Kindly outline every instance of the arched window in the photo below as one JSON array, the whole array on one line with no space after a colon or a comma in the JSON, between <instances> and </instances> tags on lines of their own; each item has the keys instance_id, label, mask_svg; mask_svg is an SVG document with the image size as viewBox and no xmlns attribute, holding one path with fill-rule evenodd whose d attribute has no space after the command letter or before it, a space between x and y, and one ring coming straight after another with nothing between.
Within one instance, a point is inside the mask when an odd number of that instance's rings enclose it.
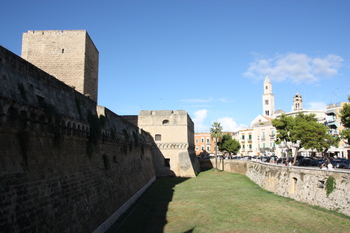
<instances>
[{"instance_id":1,"label":"arched window","mask_svg":"<svg viewBox=\"0 0 350 233\"><path fill-rule=\"evenodd\" d=\"M163 120L162 124L165 125L165 124L169 124L169 120Z\"/></svg>"},{"instance_id":2,"label":"arched window","mask_svg":"<svg viewBox=\"0 0 350 233\"><path fill-rule=\"evenodd\" d=\"M155 137L155 141L161 141L161 134L156 134Z\"/></svg>"}]
</instances>

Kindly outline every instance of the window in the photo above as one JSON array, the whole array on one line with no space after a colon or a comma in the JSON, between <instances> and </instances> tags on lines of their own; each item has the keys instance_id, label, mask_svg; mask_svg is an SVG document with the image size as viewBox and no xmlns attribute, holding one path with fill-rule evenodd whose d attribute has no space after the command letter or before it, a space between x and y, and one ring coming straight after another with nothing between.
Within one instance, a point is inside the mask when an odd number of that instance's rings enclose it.
<instances>
[{"instance_id":1,"label":"window","mask_svg":"<svg viewBox=\"0 0 350 233\"><path fill-rule=\"evenodd\" d=\"M265 115L269 116L269 111L267 109L265 112Z\"/></svg>"},{"instance_id":2,"label":"window","mask_svg":"<svg viewBox=\"0 0 350 233\"><path fill-rule=\"evenodd\" d=\"M161 141L161 134L156 134L155 137L155 141Z\"/></svg>"},{"instance_id":3,"label":"window","mask_svg":"<svg viewBox=\"0 0 350 233\"><path fill-rule=\"evenodd\" d=\"M199 148L197 147L195 147L195 149L197 152Z\"/></svg>"},{"instance_id":4,"label":"window","mask_svg":"<svg viewBox=\"0 0 350 233\"><path fill-rule=\"evenodd\" d=\"M207 144L210 144L210 138L207 138L206 140Z\"/></svg>"},{"instance_id":5,"label":"window","mask_svg":"<svg viewBox=\"0 0 350 233\"><path fill-rule=\"evenodd\" d=\"M196 143L198 143L198 138L196 138Z\"/></svg>"},{"instance_id":6,"label":"window","mask_svg":"<svg viewBox=\"0 0 350 233\"><path fill-rule=\"evenodd\" d=\"M265 86L265 89L268 90L268 86Z\"/></svg>"},{"instance_id":7,"label":"window","mask_svg":"<svg viewBox=\"0 0 350 233\"><path fill-rule=\"evenodd\" d=\"M265 105L269 105L269 100L265 100Z\"/></svg>"},{"instance_id":8,"label":"window","mask_svg":"<svg viewBox=\"0 0 350 233\"><path fill-rule=\"evenodd\" d=\"M165 163L165 167L169 167L170 169L170 159L164 159Z\"/></svg>"},{"instance_id":9,"label":"window","mask_svg":"<svg viewBox=\"0 0 350 233\"><path fill-rule=\"evenodd\" d=\"M264 142L263 144L263 148L266 148L266 144Z\"/></svg>"},{"instance_id":10,"label":"window","mask_svg":"<svg viewBox=\"0 0 350 233\"><path fill-rule=\"evenodd\" d=\"M165 124L169 124L169 120L163 120L162 124L165 125Z\"/></svg>"},{"instance_id":11,"label":"window","mask_svg":"<svg viewBox=\"0 0 350 233\"><path fill-rule=\"evenodd\" d=\"M253 139L252 138L252 135L250 133L249 135L249 140Z\"/></svg>"},{"instance_id":12,"label":"window","mask_svg":"<svg viewBox=\"0 0 350 233\"><path fill-rule=\"evenodd\" d=\"M252 144L249 144L249 148L252 149Z\"/></svg>"},{"instance_id":13,"label":"window","mask_svg":"<svg viewBox=\"0 0 350 233\"><path fill-rule=\"evenodd\" d=\"M203 144L204 142L204 138L202 136L201 141Z\"/></svg>"},{"instance_id":14,"label":"window","mask_svg":"<svg viewBox=\"0 0 350 233\"><path fill-rule=\"evenodd\" d=\"M206 149L208 151L210 151L210 146L207 146Z\"/></svg>"},{"instance_id":15,"label":"window","mask_svg":"<svg viewBox=\"0 0 350 233\"><path fill-rule=\"evenodd\" d=\"M244 140L245 139L245 135L242 135L242 139Z\"/></svg>"},{"instance_id":16,"label":"window","mask_svg":"<svg viewBox=\"0 0 350 233\"><path fill-rule=\"evenodd\" d=\"M202 144L201 148L202 152L204 150L204 146Z\"/></svg>"}]
</instances>

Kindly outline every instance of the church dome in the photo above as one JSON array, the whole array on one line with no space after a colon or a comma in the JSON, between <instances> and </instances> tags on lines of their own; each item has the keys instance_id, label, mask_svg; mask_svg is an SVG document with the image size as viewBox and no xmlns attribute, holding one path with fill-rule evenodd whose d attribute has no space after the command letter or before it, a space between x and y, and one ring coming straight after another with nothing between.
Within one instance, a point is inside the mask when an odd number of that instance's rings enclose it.
<instances>
[{"instance_id":1,"label":"church dome","mask_svg":"<svg viewBox=\"0 0 350 233\"><path fill-rule=\"evenodd\" d=\"M278 109L278 110L273 113L276 114L281 114L286 113L284 110L280 109Z\"/></svg>"}]
</instances>

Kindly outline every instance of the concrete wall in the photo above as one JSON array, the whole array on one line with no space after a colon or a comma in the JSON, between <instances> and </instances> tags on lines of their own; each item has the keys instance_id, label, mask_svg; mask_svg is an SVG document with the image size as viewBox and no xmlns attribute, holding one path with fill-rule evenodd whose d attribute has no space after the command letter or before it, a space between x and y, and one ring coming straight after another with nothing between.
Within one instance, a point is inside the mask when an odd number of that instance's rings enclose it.
<instances>
[{"instance_id":1,"label":"concrete wall","mask_svg":"<svg viewBox=\"0 0 350 233\"><path fill-rule=\"evenodd\" d=\"M322 207L331 210L335 210L346 215L350 216L350 198L348 194L350 191L350 172L346 171L331 170L323 170L316 168L306 168L279 166L272 164L240 160L218 160L218 168L224 168L225 171L242 174L247 176L261 187L276 194L294 199L308 204ZM325 183L329 176L335 177L336 187L334 191L327 197L326 192ZM210 160L214 168L215 166L215 160Z\"/></svg>"},{"instance_id":2,"label":"concrete wall","mask_svg":"<svg viewBox=\"0 0 350 233\"><path fill-rule=\"evenodd\" d=\"M96 106L96 102L78 92L14 54L0 46L0 131L0 232L94 232L103 232L155 179L152 151L155 145L151 136L123 118L103 107Z\"/></svg>"}]
</instances>

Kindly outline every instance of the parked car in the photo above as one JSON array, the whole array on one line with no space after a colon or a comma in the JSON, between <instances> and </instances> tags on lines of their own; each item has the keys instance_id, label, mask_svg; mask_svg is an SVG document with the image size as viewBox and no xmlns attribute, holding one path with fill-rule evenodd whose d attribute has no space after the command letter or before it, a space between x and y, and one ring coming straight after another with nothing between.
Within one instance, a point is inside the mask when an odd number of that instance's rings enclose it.
<instances>
[{"instance_id":1,"label":"parked car","mask_svg":"<svg viewBox=\"0 0 350 233\"><path fill-rule=\"evenodd\" d=\"M320 166L324 163L326 163L326 160L320 159L315 159L315 160L318 164L318 166Z\"/></svg>"},{"instance_id":2,"label":"parked car","mask_svg":"<svg viewBox=\"0 0 350 233\"><path fill-rule=\"evenodd\" d=\"M288 158L280 158L277 160L277 164L281 163L284 164L286 163L287 159Z\"/></svg>"},{"instance_id":3,"label":"parked car","mask_svg":"<svg viewBox=\"0 0 350 233\"><path fill-rule=\"evenodd\" d=\"M288 163L291 162L293 163L294 159L294 157L290 157L289 159L288 157ZM297 162L303 158L305 157L303 156L297 156L296 161Z\"/></svg>"},{"instance_id":4,"label":"parked car","mask_svg":"<svg viewBox=\"0 0 350 233\"><path fill-rule=\"evenodd\" d=\"M344 168L346 169L350 169L350 160L345 160L344 163Z\"/></svg>"},{"instance_id":5,"label":"parked car","mask_svg":"<svg viewBox=\"0 0 350 233\"><path fill-rule=\"evenodd\" d=\"M345 168L345 166L346 166L344 162L346 161L343 159L334 159L336 160L332 160L331 162L334 168Z\"/></svg>"},{"instance_id":6,"label":"parked car","mask_svg":"<svg viewBox=\"0 0 350 233\"><path fill-rule=\"evenodd\" d=\"M261 161L264 162L270 162L270 158L271 159L269 156L265 156L261 158Z\"/></svg>"},{"instance_id":7,"label":"parked car","mask_svg":"<svg viewBox=\"0 0 350 233\"><path fill-rule=\"evenodd\" d=\"M299 166L318 166L318 162L316 161L312 158L306 157L307 158L303 158L298 161L296 165Z\"/></svg>"}]
</instances>

